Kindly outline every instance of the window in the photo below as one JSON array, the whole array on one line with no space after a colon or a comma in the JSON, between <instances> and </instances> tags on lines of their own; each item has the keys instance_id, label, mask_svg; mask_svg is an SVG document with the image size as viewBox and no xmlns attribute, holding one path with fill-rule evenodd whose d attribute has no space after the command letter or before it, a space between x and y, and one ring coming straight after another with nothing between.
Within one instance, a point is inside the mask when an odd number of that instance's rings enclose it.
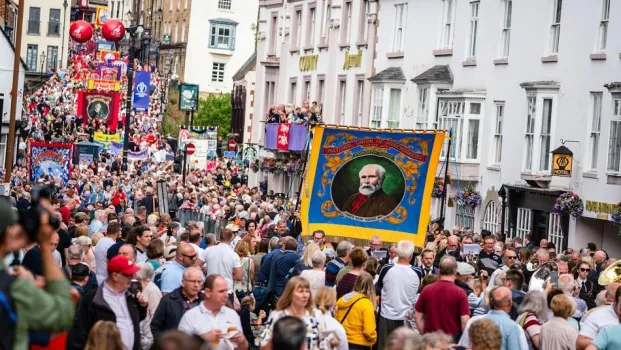
<instances>
[{"instance_id":1,"label":"window","mask_svg":"<svg viewBox=\"0 0 621 350\"><path fill-rule=\"evenodd\" d=\"M53 69L57 69L58 53L58 46L48 46L47 49L47 70Z\"/></svg>"},{"instance_id":2,"label":"window","mask_svg":"<svg viewBox=\"0 0 621 350\"><path fill-rule=\"evenodd\" d=\"M480 2L471 2L470 5L470 25L469 40L468 53L468 57L472 58L476 58L476 49L478 29L479 12L479 8Z\"/></svg>"},{"instance_id":3,"label":"window","mask_svg":"<svg viewBox=\"0 0 621 350\"><path fill-rule=\"evenodd\" d=\"M605 51L607 44L607 33L609 20L610 10L610 0L602 0L602 6L601 17L599 26L598 41L598 51Z\"/></svg>"},{"instance_id":4,"label":"window","mask_svg":"<svg viewBox=\"0 0 621 350\"><path fill-rule=\"evenodd\" d=\"M517 217L516 224L517 232L517 237L524 238L526 234L530 234L532 230L532 210L525 208L517 208Z\"/></svg>"},{"instance_id":5,"label":"window","mask_svg":"<svg viewBox=\"0 0 621 350\"><path fill-rule=\"evenodd\" d=\"M621 95L613 95L613 113L611 121L609 144L608 157L608 171L616 172L620 172L621 148Z\"/></svg>"},{"instance_id":6,"label":"window","mask_svg":"<svg viewBox=\"0 0 621 350\"><path fill-rule=\"evenodd\" d=\"M168 0L169 2L169 10L172 11L173 9L173 0Z\"/></svg>"},{"instance_id":7,"label":"window","mask_svg":"<svg viewBox=\"0 0 621 350\"><path fill-rule=\"evenodd\" d=\"M338 92L337 111L336 109L337 116L337 120L335 120L335 124L343 124L347 121L345 120L346 100L346 78L344 77L339 79L338 84Z\"/></svg>"},{"instance_id":8,"label":"window","mask_svg":"<svg viewBox=\"0 0 621 350\"><path fill-rule=\"evenodd\" d=\"M6 153L7 137L9 135L5 134L1 134L3 135L0 135L0 161L1 162L0 164L4 164L5 160Z\"/></svg>"},{"instance_id":9,"label":"window","mask_svg":"<svg viewBox=\"0 0 621 350\"><path fill-rule=\"evenodd\" d=\"M310 101L311 97L310 98L311 82L310 77L305 77L302 96L304 102L305 101Z\"/></svg>"},{"instance_id":10,"label":"window","mask_svg":"<svg viewBox=\"0 0 621 350\"><path fill-rule=\"evenodd\" d=\"M388 118L387 123L387 127L390 129L394 129L399 128L401 101L401 89L392 88L390 91L390 101Z\"/></svg>"},{"instance_id":11,"label":"window","mask_svg":"<svg viewBox=\"0 0 621 350\"><path fill-rule=\"evenodd\" d=\"M325 78L323 77L319 77L318 80L317 94L316 98L320 104L321 105L323 105L323 103L325 96Z\"/></svg>"},{"instance_id":12,"label":"window","mask_svg":"<svg viewBox=\"0 0 621 350\"><path fill-rule=\"evenodd\" d=\"M211 30L209 48L221 49L234 50L235 44L235 34L236 26L232 24L229 24L217 22L211 22Z\"/></svg>"},{"instance_id":13,"label":"window","mask_svg":"<svg viewBox=\"0 0 621 350\"><path fill-rule=\"evenodd\" d=\"M175 43L179 42L178 41L179 24L178 20L175 24L174 34L173 41Z\"/></svg>"},{"instance_id":14,"label":"window","mask_svg":"<svg viewBox=\"0 0 621 350\"><path fill-rule=\"evenodd\" d=\"M315 43L315 39L316 17L316 8L314 7L309 7L308 10L308 14L306 30L306 42L305 46L308 47L313 47Z\"/></svg>"},{"instance_id":15,"label":"window","mask_svg":"<svg viewBox=\"0 0 621 350\"><path fill-rule=\"evenodd\" d=\"M288 101L290 103L295 104L297 100L297 79L292 79L290 82L289 96Z\"/></svg>"},{"instance_id":16,"label":"window","mask_svg":"<svg viewBox=\"0 0 621 350\"><path fill-rule=\"evenodd\" d=\"M466 159L478 159L479 130L481 109L481 103L476 102L470 102L470 110L468 122L467 135L467 148Z\"/></svg>"},{"instance_id":17,"label":"window","mask_svg":"<svg viewBox=\"0 0 621 350\"><path fill-rule=\"evenodd\" d=\"M369 0L362 0L360 4L359 16L358 31L358 37L357 39L358 43L367 43L367 35L368 25L367 16L369 4Z\"/></svg>"},{"instance_id":18,"label":"window","mask_svg":"<svg viewBox=\"0 0 621 350\"><path fill-rule=\"evenodd\" d=\"M443 0L442 28L441 43L441 48L446 49L452 49L453 43L453 34L454 28L453 24L455 12L454 5L454 0Z\"/></svg>"},{"instance_id":19,"label":"window","mask_svg":"<svg viewBox=\"0 0 621 350\"><path fill-rule=\"evenodd\" d=\"M56 36L60 35L60 20L61 10L59 9L50 9L48 27L48 31L47 35L50 36Z\"/></svg>"},{"instance_id":20,"label":"window","mask_svg":"<svg viewBox=\"0 0 621 350\"><path fill-rule=\"evenodd\" d=\"M599 143L601 127L602 105L602 98L603 94L600 92L591 92L591 99L592 107L591 126L589 148L590 150L589 163L588 169L592 170L596 170L598 165L597 158L599 150Z\"/></svg>"},{"instance_id":21,"label":"window","mask_svg":"<svg viewBox=\"0 0 621 350\"><path fill-rule=\"evenodd\" d=\"M186 23L184 19L184 22L182 24L181 31L181 35L180 40L181 42L185 42L186 40L185 36L186 34Z\"/></svg>"},{"instance_id":22,"label":"window","mask_svg":"<svg viewBox=\"0 0 621 350\"><path fill-rule=\"evenodd\" d=\"M270 29L270 38L268 51L268 55L275 55L276 51L276 46L277 36L276 34L278 30L278 16L276 12L272 13L272 17Z\"/></svg>"},{"instance_id":23,"label":"window","mask_svg":"<svg viewBox=\"0 0 621 350\"><path fill-rule=\"evenodd\" d=\"M539 161L540 159L539 171L550 171L550 154L551 132L552 114L553 100L547 98L543 100L543 111L541 127L540 138L540 154Z\"/></svg>"},{"instance_id":24,"label":"window","mask_svg":"<svg viewBox=\"0 0 621 350\"><path fill-rule=\"evenodd\" d=\"M418 109L416 125L416 129L422 130L427 129L428 120L429 108L428 102L429 98L428 94L429 90L426 86L425 88L418 88Z\"/></svg>"},{"instance_id":25,"label":"window","mask_svg":"<svg viewBox=\"0 0 621 350\"><path fill-rule=\"evenodd\" d=\"M330 3L328 0L324 0L326 1L326 5L324 11L323 24L322 29L321 44L324 45L328 45L329 41L329 33L331 25L330 26L331 14L331 10Z\"/></svg>"},{"instance_id":26,"label":"window","mask_svg":"<svg viewBox=\"0 0 621 350\"><path fill-rule=\"evenodd\" d=\"M459 157L461 147L461 138L460 136L462 131L463 119L465 105L465 101L453 101L441 100L439 104L439 129L452 130L452 134L453 138L451 154L452 158ZM447 157L448 142L445 142L441 153L441 157Z\"/></svg>"},{"instance_id":27,"label":"window","mask_svg":"<svg viewBox=\"0 0 621 350\"><path fill-rule=\"evenodd\" d=\"M452 130L452 141L450 155L453 159L460 160L474 161L478 160L480 136L480 118L483 114L483 103L476 101L467 101L462 98L460 99L450 99L440 98L438 105L438 109L436 118L437 128L441 129ZM447 157L448 139L444 144L441 153L441 157Z\"/></svg>"},{"instance_id":28,"label":"window","mask_svg":"<svg viewBox=\"0 0 621 350\"><path fill-rule=\"evenodd\" d=\"M364 106L364 78L356 79L356 88L354 102L355 103L354 107L354 111L353 115L355 119L351 124L355 126L360 126L360 122L362 121L363 110Z\"/></svg>"},{"instance_id":29,"label":"window","mask_svg":"<svg viewBox=\"0 0 621 350\"><path fill-rule=\"evenodd\" d=\"M407 4L399 4L395 6L395 24L393 46L393 52L403 52L405 38L405 34L407 15Z\"/></svg>"},{"instance_id":30,"label":"window","mask_svg":"<svg viewBox=\"0 0 621 350\"><path fill-rule=\"evenodd\" d=\"M560 37L561 24L562 0L552 0L554 4L552 20L550 35L550 46L549 48L550 54L554 54L558 53Z\"/></svg>"},{"instance_id":31,"label":"window","mask_svg":"<svg viewBox=\"0 0 621 350\"><path fill-rule=\"evenodd\" d=\"M376 128L381 128L382 115L383 109L383 96L384 92L383 87L374 87L373 92L373 106L371 120L371 127Z\"/></svg>"},{"instance_id":32,"label":"window","mask_svg":"<svg viewBox=\"0 0 621 350\"><path fill-rule=\"evenodd\" d=\"M39 27L40 29L40 8L38 7L30 7L29 11L29 15L28 24L27 34L39 34L40 32Z\"/></svg>"},{"instance_id":33,"label":"window","mask_svg":"<svg viewBox=\"0 0 621 350\"><path fill-rule=\"evenodd\" d=\"M231 1L233 0L218 0L218 9L223 9L230 10L231 8ZM187 0L186 0L186 4L187 4ZM186 7L187 9L187 6Z\"/></svg>"},{"instance_id":34,"label":"window","mask_svg":"<svg viewBox=\"0 0 621 350\"><path fill-rule=\"evenodd\" d=\"M486 207L483 218L483 224L481 228L482 229L488 230L493 233L501 232L501 206L497 203L493 201L489 201Z\"/></svg>"},{"instance_id":35,"label":"window","mask_svg":"<svg viewBox=\"0 0 621 350\"><path fill-rule=\"evenodd\" d=\"M503 117L504 119L505 102L495 102L496 111L494 127L493 152L493 156L492 158L493 164L500 164L502 157L502 137L503 139L502 131Z\"/></svg>"},{"instance_id":36,"label":"window","mask_svg":"<svg viewBox=\"0 0 621 350\"><path fill-rule=\"evenodd\" d=\"M189 1L187 0L185 0L184 3L184 8L187 9L188 7L188 5Z\"/></svg>"},{"instance_id":37,"label":"window","mask_svg":"<svg viewBox=\"0 0 621 350\"><path fill-rule=\"evenodd\" d=\"M512 5L512 0L504 0L503 23L501 43L501 57L509 57L510 41L511 27Z\"/></svg>"},{"instance_id":38,"label":"window","mask_svg":"<svg viewBox=\"0 0 621 350\"><path fill-rule=\"evenodd\" d=\"M348 45L350 42L350 36L352 17L352 1L348 1L344 3L345 8L343 12L343 16L341 26L341 45Z\"/></svg>"},{"instance_id":39,"label":"window","mask_svg":"<svg viewBox=\"0 0 621 350\"><path fill-rule=\"evenodd\" d=\"M178 11L181 7L181 0L177 0L177 9Z\"/></svg>"},{"instance_id":40,"label":"window","mask_svg":"<svg viewBox=\"0 0 621 350\"><path fill-rule=\"evenodd\" d=\"M455 206L456 214L455 221L456 219L455 225L465 228L473 228L474 222L475 208L466 205L460 206Z\"/></svg>"},{"instance_id":41,"label":"window","mask_svg":"<svg viewBox=\"0 0 621 350\"><path fill-rule=\"evenodd\" d=\"M225 63L221 63L215 62L213 63L212 72L212 82L217 82L221 83L224 81Z\"/></svg>"},{"instance_id":42,"label":"window","mask_svg":"<svg viewBox=\"0 0 621 350\"><path fill-rule=\"evenodd\" d=\"M528 171L533 169L534 136L536 115L536 96L529 96L527 99L527 116L525 136L525 146L526 144L524 169Z\"/></svg>"},{"instance_id":43,"label":"window","mask_svg":"<svg viewBox=\"0 0 621 350\"><path fill-rule=\"evenodd\" d=\"M27 44L27 52L26 63L29 71L37 72L38 49L38 45Z\"/></svg>"},{"instance_id":44,"label":"window","mask_svg":"<svg viewBox=\"0 0 621 350\"><path fill-rule=\"evenodd\" d=\"M300 9L295 11L295 17L294 19L295 27L292 40L292 48L294 49L298 49L301 47L302 29L302 10Z\"/></svg>"}]
</instances>

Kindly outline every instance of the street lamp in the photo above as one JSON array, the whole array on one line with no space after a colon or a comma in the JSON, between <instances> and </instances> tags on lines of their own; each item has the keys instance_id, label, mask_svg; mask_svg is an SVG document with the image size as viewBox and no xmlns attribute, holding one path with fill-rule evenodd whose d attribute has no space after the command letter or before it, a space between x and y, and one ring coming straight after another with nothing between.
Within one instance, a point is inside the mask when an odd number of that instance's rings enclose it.
<instances>
[{"instance_id":1,"label":"street lamp","mask_svg":"<svg viewBox=\"0 0 621 350\"><path fill-rule=\"evenodd\" d=\"M152 38L150 29L145 29L142 34L140 39L141 43L141 61L144 65L145 63L149 65L150 43Z\"/></svg>"},{"instance_id":2,"label":"street lamp","mask_svg":"<svg viewBox=\"0 0 621 350\"><path fill-rule=\"evenodd\" d=\"M124 137L124 147L122 169L123 171L127 171L127 157L129 149L129 133L131 121L131 117L133 98L133 77L134 71L135 49L135 39L143 34L144 28L140 26L127 27L126 30L130 37L129 50L129 61L127 69L127 91L125 124Z\"/></svg>"},{"instance_id":3,"label":"street lamp","mask_svg":"<svg viewBox=\"0 0 621 350\"><path fill-rule=\"evenodd\" d=\"M41 67L40 74L41 78L43 77L43 73L44 65L46 59L46 55L44 51L42 51L40 56L41 62Z\"/></svg>"}]
</instances>

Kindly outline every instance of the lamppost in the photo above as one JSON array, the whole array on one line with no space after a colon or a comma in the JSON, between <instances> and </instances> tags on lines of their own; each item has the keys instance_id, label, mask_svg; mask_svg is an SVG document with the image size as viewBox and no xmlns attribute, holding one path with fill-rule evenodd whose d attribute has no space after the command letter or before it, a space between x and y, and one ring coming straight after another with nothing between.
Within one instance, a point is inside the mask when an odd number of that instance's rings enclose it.
<instances>
[{"instance_id":1,"label":"lamppost","mask_svg":"<svg viewBox=\"0 0 621 350\"><path fill-rule=\"evenodd\" d=\"M124 133L124 140L122 170L127 172L127 157L129 149L129 135L131 120L133 93L133 77L134 71L135 49L135 39L143 33L144 29L140 24L139 26L127 27L126 30L130 37L129 50L129 61L127 69L127 90L126 107Z\"/></svg>"},{"instance_id":2,"label":"lamppost","mask_svg":"<svg viewBox=\"0 0 621 350\"><path fill-rule=\"evenodd\" d=\"M68 1L64 0L63 5L64 10L63 15L63 30L61 48L60 58L61 64L59 68L62 68L64 64L63 62L64 56L65 37L66 19L66 10L68 6Z\"/></svg>"},{"instance_id":3,"label":"lamppost","mask_svg":"<svg viewBox=\"0 0 621 350\"><path fill-rule=\"evenodd\" d=\"M140 39L141 43L141 55L140 59L142 64L146 63L147 67L149 65L150 47L151 40L152 38L150 29L144 29Z\"/></svg>"},{"instance_id":4,"label":"lamppost","mask_svg":"<svg viewBox=\"0 0 621 350\"><path fill-rule=\"evenodd\" d=\"M41 64L40 77L43 78L43 71L46 58L46 55L44 51L42 51L40 56L41 60Z\"/></svg>"}]
</instances>

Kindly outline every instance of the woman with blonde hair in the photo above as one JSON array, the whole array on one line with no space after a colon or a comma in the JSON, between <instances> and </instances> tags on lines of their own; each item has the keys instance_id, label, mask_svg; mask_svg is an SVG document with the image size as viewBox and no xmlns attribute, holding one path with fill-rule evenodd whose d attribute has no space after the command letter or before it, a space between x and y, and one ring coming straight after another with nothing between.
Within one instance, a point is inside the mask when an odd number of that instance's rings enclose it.
<instances>
[{"instance_id":1,"label":"woman with blonde hair","mask_svg":"<svg viewBox=\"0 0 621 350\"><path fill-rule=\"evenodd\" d=\"M96 322L90 331L88 337L85 349L88 350L124 350L124 346L122 342L119 330L115 322L107 321L100 321L102 320Z\"/></svg>"},{"instance_id":2,"label":"woman with blonde hair","mask_svg":"<svg viewBox=\"0 0 621 350\"><path fill-rule=\"evenodd\" d=\"M83 261L88 264L89 268L93 271L95 271L96 261L92 241L88 236L88 228L86 236L79 236L76 240L76 244L79 244L82 248L84 252L84 257Z\"/></svg>"},{"instance_id":3,"label":"woman with blonde hair","mask_svg":"<svg viewBox=\"0 0 621 350\"><path fill-rule=\"evenodd\" d=\"M322 249L314 242L309 242L304 249L302 253L302 257L295 263L293 270L293 276L298 276L305 270L309 270L313 268L312 257L314 253Z\"/></svg>"},{"instance_id":4,"label":"woman with blonde hair","mask_svg":"<svg viewBox=\"0 0 621 350\"><path fill-rule=\"evenodd\" d=\"M271 346L270 341L272 337L274 324L280 319L287 316L291 316L301 319L304 323L307 329L306 340L306 349L311 350L326 349L338 345L338 340L334 339L327 339L324 343L323 335L326 330L325 318L322 312L315 308L310 291L310 286L307 280L298 276L294 276L288 282L282 295L279 299L275 311L271 312L264 329L259 337L261 349L266 349L271 350Z\"/></svg>"},{"instance_id":5,"label":"woman with blonde hair","mask_svg":"<svg viewBox=\"0 0 621 350\"><path fill-rule=\"evenodd\" d=\"M346 294L338 300L336 305L337 309L335 317L343 326L347 335L350 350L359 350L363 349L368 350L374 345L377 339L376 320L375 314L376 300L375 289L371 275L366 272L361 272L353 287L353 291Z\"/></svg>"},{"instance_id":6,"label":"woman with blonde hair","mask_svg":"<svg viewBox=\"0 0 621 350\"><path fill-rule=\"evenodd\" d=\"M89 231L88 226L81 224L80 225L76 225L75 231L75 235L76 239L78 237L84 236L88 237L88 233Z\"/></svg>"},{"instance_id":7,"label":"woman with blonde hair","mask_svg":"<svg viewBox=\"0 0 621 350\"><path fill-rule=\"evenodd\" d=\"M235 252L239 255L241 263L243 274L243 278L239 281L235 281L234 285L234 289L238 299L241 300L252 291L252 283L254 280L255 273L254 268L254 261L250 257L250 246L247 241L241 240L235 247Z\"/></svg>"},{"instance_id":8,"label":"woman with blonde hair","mask_svg":"<svg viewBox=\"0 0 621 350\"><path fill-rule=\"evenodd\" d=\"M502 336L499 328L494 321L487 319L480 319L474 322L473 322L469 329L468 333L472 346L472 350L500 350L502 346Z\"/></svg>"},{"instance_id":9,"label":"woman with blonde hair","mask_svg":"<svg viewBox=\"0 0 621 350\"><path fill-rule=\"evenodd\" d=\"M578 331L568 321L574 313L576 309L575 302L568 296L564 294L560 294L553 297L550 303L550 308L554 316L541 326L540 341L540 349L544 350L551 349L574 349L578 336Z\"/></svg>"},{"instance_id":10,"label":"woman with blonde hair","mask_svg":"<svg viewBox=\"0 0 621 350\"><path fill-rule=\"evenodd\" d=\"M339 340L339 346L336 350L348 350L348 339L344 328L337 320L332 317L332 313L335 307L337 299L336 298L337 293L334 288L324 286L318 290L314 298L316 306L324 315L326 326L326 331L328 332L332 331Z\"/></svg>"}]
</instances>

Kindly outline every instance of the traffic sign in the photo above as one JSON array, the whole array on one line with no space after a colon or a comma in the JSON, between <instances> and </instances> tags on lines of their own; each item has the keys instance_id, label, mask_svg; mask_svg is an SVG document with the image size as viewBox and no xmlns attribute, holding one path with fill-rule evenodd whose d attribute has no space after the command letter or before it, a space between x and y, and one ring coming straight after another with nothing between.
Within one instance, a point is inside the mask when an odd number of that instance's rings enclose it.
<instances>
[{"instance_id":1,"label":"traffic sign","mask_svg":"<svg viewBox=\"0 0 621 350\"><path fill-rule=\"evenodd\" d=\"M194 154L196 150L196 146L194 144L190 143L186 145L186 154L191 156L192 155Z\"/></svg>"},{"instance_id":2,"label":"traffic sign","mask_svg":"<svg viewBox=\"0 0 621 350\"><path fill-rule=\"evenodd\" d=\"M237 144L235 140L234 139L230 139L228 145L229 152L230 151L235 151L237 148Z\"/></svg>"}]
</instances>

